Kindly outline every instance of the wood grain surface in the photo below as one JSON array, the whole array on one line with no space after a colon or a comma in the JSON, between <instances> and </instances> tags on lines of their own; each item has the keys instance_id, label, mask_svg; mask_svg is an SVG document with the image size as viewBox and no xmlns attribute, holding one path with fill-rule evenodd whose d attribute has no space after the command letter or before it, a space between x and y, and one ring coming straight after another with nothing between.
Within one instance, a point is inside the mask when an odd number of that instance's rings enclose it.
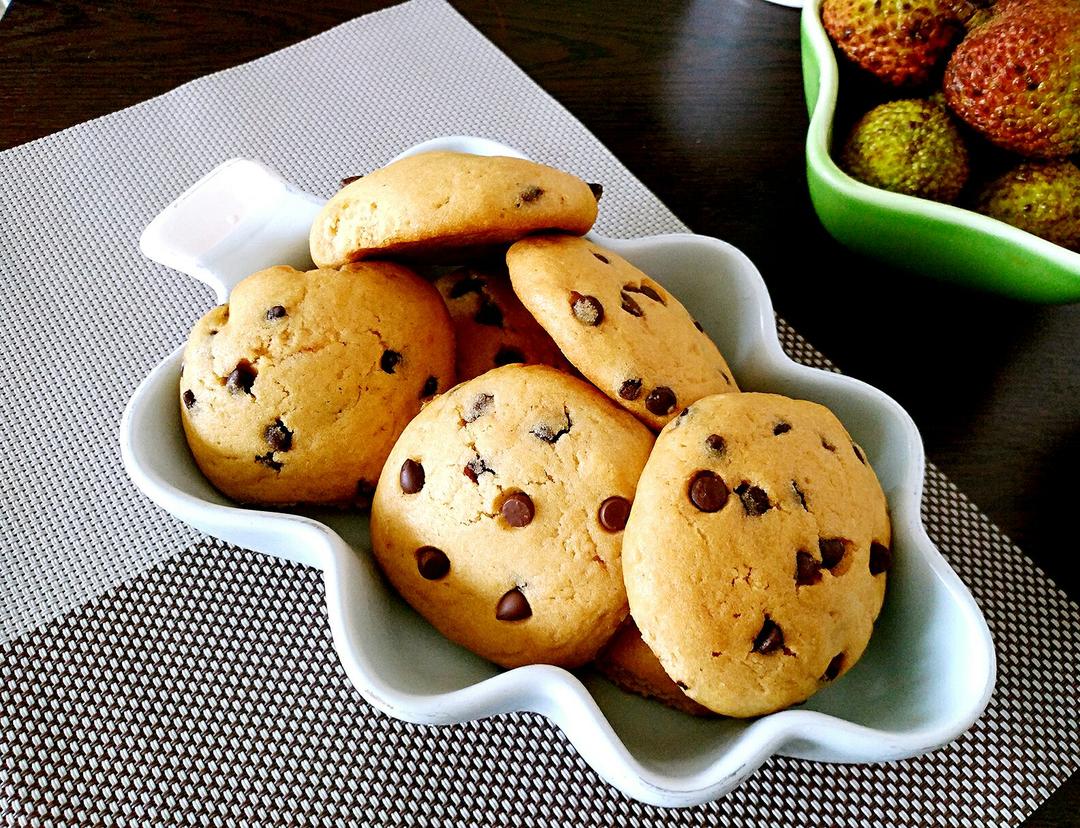
<instances>
[{"instance_id":1,"label":"wood grain surface","mask_svg":"<svg viewBox=\"0 0 1080 828\"><path fill-rule=\"evenodd\" d=\"M762 270L778 312L845 371L883 389L910 411L924 436L928 457L1073 597L1080 596L1072 495L1080 466L1080 306L1036 306L982 294L897 271L849 252L824 233L813 212L806 190L803 143L807 124L800 67L798 12L756 0L630 3L455 0L454 6L587 126L694 231L723 238L744 250ZM354 2L288 3L137 0L96 4L15 0L0 24L0 150L153 97L196 77L265 55L386 3ZM1080 808L1080 776L1075 775L1026 825L1076 825Z\"/></svg>"}]
</instances>

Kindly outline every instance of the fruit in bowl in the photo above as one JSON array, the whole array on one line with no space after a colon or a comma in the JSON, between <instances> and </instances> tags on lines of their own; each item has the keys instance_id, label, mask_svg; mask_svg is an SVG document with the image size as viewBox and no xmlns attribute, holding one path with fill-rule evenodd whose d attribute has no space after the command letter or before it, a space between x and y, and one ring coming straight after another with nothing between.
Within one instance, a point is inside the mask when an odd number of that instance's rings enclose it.
<instances>
[{"instance_id":1,"label":"fruit in bowl","mask_svg":"<svg viewBox=\"0 0 1080 828\"><path fill-rule=\"evenodd\" d=\"M1068 180L1069 167L1045 166L1048 161L1074 162L1080 150L1080 3L1007 0L896 0L812 0L803 8L803 78L812 118L806 146L810 195L825 228L850 247L908 270L963 282L1018 298L1046 302L1080 300L1080 260L1075 240L1059 226L1080 209ZM1026 186L1009 188L1014 210L984 195L1014 169Z\"/></svg>"}]
</instances>

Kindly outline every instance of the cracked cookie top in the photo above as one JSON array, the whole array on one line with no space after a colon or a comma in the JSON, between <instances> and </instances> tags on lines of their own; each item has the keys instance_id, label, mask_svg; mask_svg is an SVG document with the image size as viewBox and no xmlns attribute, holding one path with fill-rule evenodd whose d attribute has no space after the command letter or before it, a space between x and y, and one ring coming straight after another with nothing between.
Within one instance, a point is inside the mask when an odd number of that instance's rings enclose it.
<instances>
[{"instance_id":1,"label":"cracked cookie top","mask_svg":"<svg viewBox=\"0 0 1080 828\"><path fill-rule=\"evenodd\" d=\"M387 577L408 602L448 638L505 667L541 662L571 667L588 662L626 617L627 607L621 560L622 536L638 478L654 441L650 431L584 382L544 365L500 367L462 384L431 402L405 429L385 464L372 507L371 530L374 552Z\"/></svg>"},{"instance_id":2,"label":"cracked cookie top","mask_svg":"<svg viewBox=\"0 0 1080 828\"><path fill-rule=\"evenodd\" d=\"M301 272L289 267L273 267L248 276L233 289L229 304L214 308L193 327L185 352L180 382L180 411L187 439L200 469L221 492L240 502L274 505L304 503L368 506L384 461L398 435L424 402L453 383L453 334L448 314L437 291L407 268L389 263L354 264L344 269Z\"/></svg>"},{"instance_id":3,"label":"cracked cookie top","mask_svg":"<svg viewBox=\"0 0 1080 828\"><path fill-rule=\"evenodd\" d=\"M853 666L866 646L883 599L890 557L890 526L884 494L872 468L837 418L821 405L770 394L744 393L711 396L694 403L662 431L641 477L624 540L624 566L630 609L645 642L683 693L717 713L743 717L763 714L800 702Z\"/></svg>"},{"instance_id":4,"label":"cracked cookie top","mask_svg":"<svg viewBox=\"0 0 1080 828\"><path fill-rule=\"evenodd\" d=\"M351 180L329 200L312 224L309 241L313 261L319 266L334 267L378 254L462 262L458 253L511 242L539 230L558 230L584 235L595 222L600 188L561 170L523 159L439 151L405 157L371 173Z\"/></svg>"},{"instance_id":5,"label":"cracked cookie top","mask_svg":"<svg viewBox=\"0 0 1080 828\"><path fill-rule=\"evenodd\" d=\"M506 259L515 293L577 369L609 397L658 431L687 405L704 396L738 390L727 364L714 343L676 298L660 284L616 254L584 238L564 236L535 236L516 242L507 252Z\"/></svg>"}]
</instances>

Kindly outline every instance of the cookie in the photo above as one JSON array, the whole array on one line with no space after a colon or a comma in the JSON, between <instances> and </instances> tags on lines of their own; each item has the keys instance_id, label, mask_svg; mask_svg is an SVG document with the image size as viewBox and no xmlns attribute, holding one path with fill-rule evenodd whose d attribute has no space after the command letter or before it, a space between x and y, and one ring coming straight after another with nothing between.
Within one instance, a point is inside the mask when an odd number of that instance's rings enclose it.
<instances>
[{"instance_id":1,"label":"cookie","mask_svg":"<svg viewBox=\"0 0 1080 828\"><path fill-rule=\"evenodd\" d=\"M654 440L647 429L584 382L547 366L510 365L498 368L462 384L432 401L405 429L385 465L372 506L371 533L374 554L390 582L407 601L447 637L503 667L543 662L572 668L590 660L626 617L627 607L621 560L623 530L638 479Z\"/></svg>"},{"instance_id":2,"label":"cookie","mask_svg":"<svg viewBox=\"0 0 1080 828\"><path fill-rule=\"evenodd\" d=\"M697 716L712 716L711 711L687 697L665 672L661 663L642 640L640 632L633 620L628 618L596 659L596 666L605 677L624 690L649 698L655 699L672 708Z\"/></svg>"},{"instance_id":3,"label":"cookie","mask_svg":"<svg viewBox=\"0 0 1080 828\"><path fill-rule=\"evenodd\" d=\"M657 431L683 408L704 396L738 390L722 354L682 305L659 284L618 255L586 239L563 236L538 236L519 241L510 248L506 257L514 291L571 362L594 385Z\"/></svg>"},{"instance_id":4,"label":"cookie","mask_svg":"<svg viewBox=\"0 0 1080 828\"><path fill-rule=\"evenodd\" d=\"M321 267L332 267L374 256L397 256L465 260L454 253L510 242L539 230L558 230L580 234L589 231L596 218L600 189L568 173L528 160L447 152L432 152L403 158L345 185L329 200L315 220L310 231L310 248L313 261Z\"/></svg>"},{"instance_id":5,"label":"cookie","mask_svg":"<svg viewBox=\"0 0 1080 828\"><path fill-rule=\"evenodd\" d=\"M512 290L505 272L499 274L494 267L467 267L440 277L435 283L447 305L454 327L457 346L456 357L456 371L459 382L471 379L495 367L513 363L546 364L570 371L570 366L552 340L523 306Z\"/></svg>"},{"instance_id":6,"label":"cookie","mask_svg":"<svg viewBox=\"0 0 1080 828\"><path fill-rule=\"evenodd\" d=\"M453 384L453 333L447 311L436 289L406 268L391 263L371 263L338 270L297 271L289 267L273 267L248 276L233 289L229 304L214 308L195 325L187 344L179 386L183 427L196 462L207 477L223 494L241 502L274 505L301 503L368 505L384 461L401 431L426 400Z\"/></svg>"},{"instance_id":7,"label":"cookie","mask_svg":"<svg viewBox=\"0 0 1080 828\"><path fill-rule=\"evenodd\" d=\"M817 404L764 393L721 394L699 400L664 429L642 474L624 539L624 569L631 611L646 644L658 656L666 672L689 697L719 714L742 717L764 714L800 702L850 669L863 653L882 604L890 561L890 528L885 497L867 458L831 412Z\"/></svg>"}]
</instances>

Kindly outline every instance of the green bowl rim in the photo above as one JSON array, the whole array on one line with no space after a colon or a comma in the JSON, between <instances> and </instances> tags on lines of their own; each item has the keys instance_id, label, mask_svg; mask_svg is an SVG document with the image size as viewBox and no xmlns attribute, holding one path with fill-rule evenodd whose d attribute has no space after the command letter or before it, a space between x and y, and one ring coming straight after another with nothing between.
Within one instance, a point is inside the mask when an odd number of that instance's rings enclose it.
<instances>
[{"instance_id":1,"label":"green bowl rim","mask_svg":"<svg viewBox=\"0 0 1080 828\"><path fill-rule=\"evenodd\" d=\"M842 172L829 153L830 135L838 97L838 65L833 47L821 19L820 9L824 0L807 0L802 10L801 23L804 44L810 46L809 55L817 65L819 76L817 96L807 133L806 154L808 164L835 190L847 198L888 211L903 213L911 216L934 219L953 227L996 239L1003 239L1032 254L1052 261L1057 265L1072 272L1080 290L1080 254L1004 222L962 207L884 190L863 183Z\"/></svg>"}]
</instances>

